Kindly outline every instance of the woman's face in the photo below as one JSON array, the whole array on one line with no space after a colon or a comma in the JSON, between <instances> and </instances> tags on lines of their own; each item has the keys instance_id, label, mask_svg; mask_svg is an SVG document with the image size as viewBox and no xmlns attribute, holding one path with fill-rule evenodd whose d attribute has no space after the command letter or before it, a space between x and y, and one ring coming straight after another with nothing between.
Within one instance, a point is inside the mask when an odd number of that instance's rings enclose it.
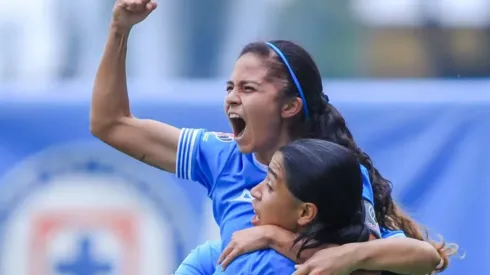
<instances>
[{"instance_id":1,"label":"woman's face","mask_svg":"<svg viewBox=\"0 0 490 275\"><path fill-rule=\"evenodd\" d=\"M254 198L253 203L254 210L256 214L251 222L255 225L275 225L293 232L296 232L309 223L316 217L317 209L314 204L300 201L291 193L286 185L282 153L276 151L269 165L266 179L250 191Z\"/></svg>"},{"instance_id":2,"label":"woman's face","mask_svg":"<svg viewBox=\"0 0 490 275\"><path fill-rule=\"evenodd\" d=\"M268 69L265 62L258 56L252 53L246 53L238 59L226 88L228 94L225 99L224 109L227 116L233 129L233 134L241 152L245 153L256 152L262 150L268 150L277 141L277 137L281 127L281 120L280 85L268 80Z\"/></svg>"}]
</instances>

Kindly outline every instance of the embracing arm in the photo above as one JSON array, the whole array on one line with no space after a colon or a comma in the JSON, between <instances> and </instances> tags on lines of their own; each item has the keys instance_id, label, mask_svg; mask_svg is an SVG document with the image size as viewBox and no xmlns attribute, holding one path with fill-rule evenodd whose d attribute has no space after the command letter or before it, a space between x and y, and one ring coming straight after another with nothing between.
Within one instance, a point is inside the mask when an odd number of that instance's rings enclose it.
<instances>
[{"instance_id":1,"label":"embracing arm","mask_svg":"<svg viewBox=\"0 0 490 275\"><path fill-rule=\"evenodd\" d=\"M294 241L297 236L296 234L279 227L275 226L270 226L270 229L267 231L266 238L268 240L269 246L272 249L295 262L299 263L303 263L312 256L318 251L324 249L338 245L324 245L323 247L303 250L299 258L296 258L300 248L300 244L293 245ZM376 239L372 234L370 240Z\"/></svg>"},{"instance_id":2,"label":"embracing arm","mask_svg":"<svg viewBox=\"0 0 490 275\"><path fill-rule=\"evenodd\" d=\"M351 246L354 255L356 269L371 270L384 270L402 274L428 274L434 271L440 262L441 258L438 252L430 243L409 238L389 238L363 243L352 243L345 246Z\"/></svg>"},{"instance_id":3,"label":"embracing arm","mask_svg":"<svg viewBox=\"0 0 490 275\"><path fill-rule=\"evenodd\" d=\"M266 225L268 229L265 237L268 243L270 248L293 261L298 263L302 263L312 256L318 249L310 249L302 251L299 260L297 257L298 251L299 253L300 244L293 245L294 241L297 236L295 233L286 230L282 228L276 226Z\"/></svg>"},{"instance_id":4,"label":"embracing arm","mask_svg":"<svg viewBox=\"0 0 490 275\"><path fill-rule=\"evenodd\" d=\"M90 118L90 128L93 135L113 147L141 161L170 172L175 172L176 155L180 130L172 126L152 120L137 119L131 114L126 81L126 64L127 44L131 26L122 24L117 24L117 20L113 19L110 28L108 37L100 65L97 72L93 89ZM129 12L123 7L129 2L124 0L117 0L113 13L121 17ZM147 4L149 1L142 1L141 5Z\"/></svg>"},{"instance_id":5,"label":"embracing arm","mask_svg":"<svg viewBox=\"0 0 490 275\"><path fill-rule=\"evenodd\" d=\"M332 254L336 249L342 249L351 259L353 270L383 270L401 274L428 274L435 270L441 259L436 249L430 243L408 238L393 238L369 241L369 242L347 244L342 246L332 248L328 248L320 253L315 254L319 250L313 249L304 251L301 255L301 259L296 258L299 247L291 247L296 235L279 227L271 226L269 229L266 237L271 248L292 260L301 263L311 258L314 254L328 256L328 251L331 249Z\"/></svg>"}]
</instances>

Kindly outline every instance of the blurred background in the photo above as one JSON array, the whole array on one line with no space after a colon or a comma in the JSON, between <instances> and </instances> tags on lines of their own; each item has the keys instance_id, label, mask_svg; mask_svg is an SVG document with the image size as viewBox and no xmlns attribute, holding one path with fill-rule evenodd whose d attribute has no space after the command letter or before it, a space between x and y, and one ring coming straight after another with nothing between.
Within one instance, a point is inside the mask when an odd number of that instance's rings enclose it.
<instances>
[{"instance_id":1,"label":"blurred background","mask_svg":"<svg viewBox=\"0 0 490 275\"><path fill-rule=\"evenodd\" d=\"M313 55L325 79L325 91L343 114L362 148L369 153L382 174L393 182L395 197L413 217L428 227L435 237L440 233L448 241L458 243L467 257L454 260L445 274L490 274L489 253L490 212L487 197L490 192L490 14L490 0L236 0L158 0L159 8L146 20L135 27L131 35L128 58L129 85L133 110L137 116L165 121L180 127L201 127L218 131L230 130L221 110L226 80L242 47L255 40L286 39L300 43ZM92 82L104 45L114 0L67 1L63 0L1 0L0 5L0 275L66 274L81 275L134 275L170 274L191 249L206 240L220 238L205 191L196 183L181 181L172 176L141 164L97 141L89 134L88 119Z\"/></svg>"}]
</instances>

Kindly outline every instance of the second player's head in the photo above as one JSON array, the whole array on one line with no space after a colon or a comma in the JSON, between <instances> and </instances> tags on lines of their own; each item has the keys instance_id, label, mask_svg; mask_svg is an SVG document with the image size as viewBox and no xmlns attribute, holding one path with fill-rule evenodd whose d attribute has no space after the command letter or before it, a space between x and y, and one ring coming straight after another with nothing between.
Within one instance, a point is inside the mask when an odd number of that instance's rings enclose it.
<instances>
[{"instance_id":1,"label":"second player's head","mask_svg":"<svg viewBox=\"0 0 490 275\"><path fill-rule=\"evenodd\" d=\"M289 41L272 41L267 43L261 42L251 43L243 49L236 63L230 79L227 84L227 95L225 101L225 111L229 118L238 144L242 152L270 152L269 157L280 146L284 145L294 138L307 136L311 129L310 125L315 122L325 112L327 100L323 95L321 75L315 63L309 54L301 47Z\"/></svg>"},{"instance_id":2,"label":"second player's head","mask_svg":"<svg viewBox=\"0 0 490 275\"><path fill-rule=\"evenodd\" d=\"M369 235L367 227L363 224L362 195L362 178L359 164L355 155L346 148L330 142L316 139L299 139L283 147L275 153L269 165L269 171L265 180L251 190L251 194L255 199L253 203L256 214L252 222L256 225L274 224L293 232L298 232L307 247L317 246L325 244L341 244L367 240Z\"/></svg>"}]
</instances>

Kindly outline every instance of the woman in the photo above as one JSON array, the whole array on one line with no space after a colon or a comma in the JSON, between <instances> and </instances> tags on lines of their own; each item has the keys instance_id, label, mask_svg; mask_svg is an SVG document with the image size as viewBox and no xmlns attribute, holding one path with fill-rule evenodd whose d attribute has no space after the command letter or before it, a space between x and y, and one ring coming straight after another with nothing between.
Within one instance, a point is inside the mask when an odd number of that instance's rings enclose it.
<instances>
[{"instance_id":1,"label":"woman","mask_svg":"<svg viewBox=\"0 0 490 275\"><path fill-rule=\"evenodd\" d=\"M401 229L411 237L423 240L413 222L399 211L392 201L390 183L382 177L374 167L368 156L358 148L342 117L323 95L321 77L313 60L301 47L289 42L261 43L252 44L245 48L235 65L231 78L227 85L228 94L225 100L225 110L234 131L234 140L230 142L219 134L198 129L179 129L164 123L136 118L131 114L126 84L125 63L129 34L132 27L147 17L157 6L155 2L148 0L117 0L115 4L107 42L94 84L91 113L91 132L101 140L123 152L146 163L177 175L181 178L197 181L206 187L209 195L213 200L214 216L220 226L223 248L229 244L234 232L251 227L250 218L254 215L248 192L265 177L266 169L275 151L295 139L305 137L324 139L351 149L367 169L368 176L365 180L365 186L372 182L376 216L382 229ZM401 273L429 273L442 260L435 248L425 242L392 240L373 241L357 248L370 260L363 262L373 270L389 270ZM186 265L198 270L200 268L187 261ZM217 259L204 265L215 264ZM365 195L365 203L371 203ZM279 243L285 240L274 239ZM282 228L282 233L289 233Z\"/></svg>"},{"instance_id":2,"label":"woman","mask_svg":"<svg viewBox=\"0 0 490 275\"><path fill-rule=\"evenodd\" d=\"M360 166L355 155L346 148L330 142L316 139L299 139L281 148L273 156L268 168L267 178L252 189L254 215L252 222L255 226L264 225L274 225L299 234L295 241L298 246L297 258L308 249L368 241L370 232L364 221L365 212L363 208L362 199L363 184ZM214 274L292 274L295 270L295 263L278 254L273 250L260 250L237 259L224 271L219 271Z\"/></svg>"}]
</instances>

